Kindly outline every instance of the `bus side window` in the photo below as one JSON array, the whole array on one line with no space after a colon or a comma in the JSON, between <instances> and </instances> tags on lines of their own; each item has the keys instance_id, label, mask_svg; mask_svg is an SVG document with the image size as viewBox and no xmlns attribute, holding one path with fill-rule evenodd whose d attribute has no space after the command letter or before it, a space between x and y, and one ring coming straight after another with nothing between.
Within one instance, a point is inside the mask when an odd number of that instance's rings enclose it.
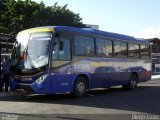
<instances>
[{"instance_id":1,"label":"bus side window","mask_svg":"<svg viewBox=\"0 0 160 120\"><path fill-rule=\"evenodd\" d=\"M85 37L86 45L86 55L89 56L94 56L95 55L94 44L94 39L93 38Z\"/></svg>"},{"instance_id":2,"label":"bus side window","mask_svg":"<svg viewBox=\"0 0 160 120\"><path fill-rule=\"evenodd\" d=\"M85 45L85 41L83 36L79 35L75 35L74 40L75 56L76 55L85 56L85 52L86 50Z\"/></svg>"},{"instance_id":3,"label":"bus side window","mask_svg":"<svg viewBox=\"0 0 160 120\"><path fill-rule=\"evenodd\" d=\"M127 56L127 43L124 42L114 41L114 56L117 57L122 58L126 58Z\"/></svg>"},{"instance_id":4,"label":"bus side window","mask_svg":"<svg viewBox=\"0 0 160 120\"><path fill-rule=\"evenodd\" d=\"M127 56L131 57L135 57L135 46L134 45L136 44L128 43L128 53L129 55Z\"/></svg>"},{"instance_id":5,"label":"bus side window","mask_svg":"<svg viewBox=\"0 0 160 120\"><path fill-rule=\"evenodd\" d=\"M95 55L94 44L94 39L91 37L89 37L81 35L76 35L74 38L74 45L75 51L75 55L84 56L94 56Z\"/></svg>"},{"instance_id":6,"label":"bus side window","mask_svg":"<svg viewBox=\"0 0 160 120\"><path fill-rule=\"evenodd\" d=\"M135 47L135 56L136 58L140 58L140 45L136 44Z\"/></svg>"},{"instance_id":7,"label":"bus side window","mask_svg":"<svg viewBox=\"0 0 160 120\"><path fill-rule=\"evenodd\" d=\"M128 49L129 57L132 57L135 58L133 57L138 58L140 57L140 52L139 45L137 44L132 43L128 43Z\"/></svg>"},{"instance_id":8,"label":"bus side window","mask_svg":"<svg viewBox=\"0 0 160 120\"><path fill-rule=\"evenodd\" d=\"M105 50L105 40L100 38L97 38L96 41L96 53L98 57L104 57L106 55Z\"/></svg>"},{"instance_id":9,"label":"bus side window","mask_svg":"<svg viewBox=\"0 0 160 120\"><path fill-rule=\"evenodd\" d=\"M145 45L141 45L140 49L141 47L141 58L150 58L150 50L149 46Z\"/></svg>"},{"instance_id":10,"label":"bus side window","mask_svg":"<svg viewBox=\"0 0 160 120\"><path fill-rule=\"evenodd\" d=\"M105 53L107 57L112 57L112 41L110 40L105 40Z\"/></svg>"}]
</instances>

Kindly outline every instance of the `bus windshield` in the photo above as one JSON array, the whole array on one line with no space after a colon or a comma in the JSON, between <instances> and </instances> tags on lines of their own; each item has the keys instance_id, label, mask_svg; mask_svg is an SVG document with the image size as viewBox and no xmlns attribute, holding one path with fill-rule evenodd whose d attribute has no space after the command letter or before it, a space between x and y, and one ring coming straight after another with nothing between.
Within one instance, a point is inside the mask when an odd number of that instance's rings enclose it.
<instances>
[{"instance_id":1,"label":"bus windshield","mask_svg":"<svg viewBox=\"0 0 160 120\"><path fill-rule=\"evenodd\" d=\"M49 52L50 44L52 33L48 32L41 32L39 33L31 33L19 34L17 37L16 43L15 43L11 60L11 65L17 67L15 68L25 69L29 69L38 68L44 66L48 64Z\"/></svg>"}]
</instances>

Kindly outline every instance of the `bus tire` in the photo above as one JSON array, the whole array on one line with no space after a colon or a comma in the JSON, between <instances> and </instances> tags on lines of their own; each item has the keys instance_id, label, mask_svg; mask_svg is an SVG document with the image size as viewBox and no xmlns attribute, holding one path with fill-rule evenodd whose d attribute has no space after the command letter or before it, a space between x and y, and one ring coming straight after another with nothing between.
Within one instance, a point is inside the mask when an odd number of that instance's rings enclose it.
<instances>
[{"instance_id":1,"label":"bus tire","mask_svg":"<svg viewBox=\"0 0 160 120\"><path fill-rule=\"evenodd\" d=\"M86 95L87 87L86 79L84 77L80 76L78 77L77 77L75 81L73 86L73 90L72 93L73 97L79 98L80 97L84 97Z\"/></svg>"},{"instance_id":2,"label":"bus tire","mask_svg":"<svg viewBox=\"0 0 160 120\"><path fill-rule=\"evenodd\" d=\"M129 81L129 84L125 85L122 85L123 88L128 90L132 90L137 87L138 79L137 75L135 74L131 74Z\"/></svg>"}]
</instances>

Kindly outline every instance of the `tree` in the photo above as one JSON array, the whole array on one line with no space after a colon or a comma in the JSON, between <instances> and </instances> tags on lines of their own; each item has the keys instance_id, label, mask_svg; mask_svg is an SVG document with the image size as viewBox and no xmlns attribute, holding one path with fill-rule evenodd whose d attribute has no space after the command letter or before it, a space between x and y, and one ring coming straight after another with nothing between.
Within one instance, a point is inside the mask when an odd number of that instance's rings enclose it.
<instances>
[{"instance_id":1,"label":"tree","mask_svg":"<svg viewBox=\"0 0 160 120\"><path fill-rule=\"evenodd\" d=\"M0 0L0 32L7 33L16 34L20 31L28 28L40 26L46 26L61 25L65 26L82 27L87 27L82 23L82 19L79 14L77 14L67 8L67 5L61 6L58 5L58 3L53 4L55 5L49 6L45 6L45 4L43 2L39 3L37 3L31 0Z\"/></svg>"}]
</instances>

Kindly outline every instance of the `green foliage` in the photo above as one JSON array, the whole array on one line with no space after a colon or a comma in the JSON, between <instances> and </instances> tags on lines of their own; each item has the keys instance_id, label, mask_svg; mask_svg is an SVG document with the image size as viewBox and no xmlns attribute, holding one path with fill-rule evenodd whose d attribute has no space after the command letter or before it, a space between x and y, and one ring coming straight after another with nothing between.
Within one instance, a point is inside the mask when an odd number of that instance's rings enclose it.
<instances>
[{"instance_id":1,"label":"green foliage","mask_svg":"<svg viewBox=\"0 0 160 120\"><path fill-rule=\"evenodd\" d=\"M58 3L53 4L55 5L49 6L45 6L45 5L42 1L41 3L37 3L31 0L0 0L0 32L13 34L17 34L21 30L33 27L42 26L48 26L61 25L66 26L81 27L85 27L85 26L82 22L82 18L80 18L79 14L76 14L68 9L67 6L68 5L63 6L59 6Z\"/></svg>"}]
</instances>

